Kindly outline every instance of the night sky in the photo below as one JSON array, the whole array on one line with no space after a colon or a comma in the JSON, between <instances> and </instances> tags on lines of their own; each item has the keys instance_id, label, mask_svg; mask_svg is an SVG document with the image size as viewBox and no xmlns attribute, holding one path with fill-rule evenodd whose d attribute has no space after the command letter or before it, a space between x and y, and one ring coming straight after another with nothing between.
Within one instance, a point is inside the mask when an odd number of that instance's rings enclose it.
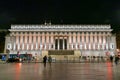
<instances>
[{"instance_id":1,"label":"night sky","mask_svg":"<svg viewBox=\"0 0 120 80\"><path fill-rule=\"evenodd\" d=\"M20 24L42 24L46 21L47 22L51 21L52 24L119 24L120 22L120 0L0 0L0 25Z\"/></svg>"}]
</instances>

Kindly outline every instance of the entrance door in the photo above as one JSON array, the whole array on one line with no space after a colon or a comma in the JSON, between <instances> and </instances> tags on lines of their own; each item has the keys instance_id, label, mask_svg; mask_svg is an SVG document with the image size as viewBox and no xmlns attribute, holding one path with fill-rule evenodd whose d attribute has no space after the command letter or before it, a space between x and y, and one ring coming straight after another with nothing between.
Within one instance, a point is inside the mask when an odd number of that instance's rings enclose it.
<instances>
[{"instance_id":1,"label":"entrance door","mask_svg":"<svg viewBox=\"0 0 120 80\"><path fill-rule=\"evenodd\" d=\"M63 51L63 39L60 39L59 46L61 51L62 49Z\"/></svg>"}]
</instances>

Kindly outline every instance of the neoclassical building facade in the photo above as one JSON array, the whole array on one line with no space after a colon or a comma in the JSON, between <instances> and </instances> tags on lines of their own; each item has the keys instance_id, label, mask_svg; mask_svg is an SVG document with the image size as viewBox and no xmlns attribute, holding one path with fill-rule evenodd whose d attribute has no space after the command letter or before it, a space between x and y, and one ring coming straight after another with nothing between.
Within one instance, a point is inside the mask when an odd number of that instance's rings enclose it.
<instances>
[{"instance_id":1,"label":"neoclassical building facade","mask_svg":"<svg viewBox=\"0 0 120 80\"><path fill-rule=\"evenodd\" d=\"M58 53L57 52L55 54L54 51L70 51L70 50L75 52L76 50L77 56L79 53L79 56L106 56L106 53L114 54L116 49L116 41L115 34L114 36L111 32L112 30L110 25L56 25L46 24L44 25L11 25L11 28L9 29L10 33L9 36L6 36L5 49L5 50L8 49L10 50L10 54L17 54L18 50L20 53L21 54L25 54L26 52L33 55L34 57L37 53L37 55L42 55L46 54L49 55L49 51L53 51L54 55ZM60 54L60 53L57 54L61 55ZM68 54L69 56L69 53Z\"/></svg>"}]
</instances>

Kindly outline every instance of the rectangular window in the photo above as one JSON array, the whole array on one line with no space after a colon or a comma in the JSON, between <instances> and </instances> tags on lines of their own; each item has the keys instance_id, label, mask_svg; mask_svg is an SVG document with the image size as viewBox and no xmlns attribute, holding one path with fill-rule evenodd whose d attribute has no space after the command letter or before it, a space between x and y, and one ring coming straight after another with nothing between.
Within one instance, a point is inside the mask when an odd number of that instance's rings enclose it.
<instances>
[{"instance_id":1,"label":"rectangular window","mask_svg":"<svg viewBox=\"0 0 120 80\"><path fill-rule=\"evenodd\" d=\"M112 43L112 49L114 49L114 45Z\"/></svg>"}]
</instances>

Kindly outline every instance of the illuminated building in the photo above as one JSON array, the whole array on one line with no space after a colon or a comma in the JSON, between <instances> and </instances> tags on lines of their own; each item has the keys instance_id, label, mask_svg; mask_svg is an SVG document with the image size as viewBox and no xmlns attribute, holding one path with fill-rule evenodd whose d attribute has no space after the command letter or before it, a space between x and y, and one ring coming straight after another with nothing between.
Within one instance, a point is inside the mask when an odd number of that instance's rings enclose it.
<instances>
[{"instance_id":1,"label":"illuminated building","mask_svg":"<svg viewBox=\"0 0 120 80\"><path fill-rule=\"evenodd\" d=\"M11 25L11 29L9 29L10 33L10 35L8 36L6 36L5 50L8 49L10 50L10 54L16 54L19 50L20 54L26 54L24 53L32 54L34 57L36 54L41 56L46 55L52 55L50 52L54 53L53 55L69 55L70 52L73 52L73 56L106 56L106 52L109 52L110 54L114 54L116 49L116 38L111 32L112 30L110 25L56 25L47 24L43 25ZM58 51L62 51L61 53ZM67 52L64 52L65 51ZM67 54L64 54L65 53Z\"/></svg>"}]
</instances>

